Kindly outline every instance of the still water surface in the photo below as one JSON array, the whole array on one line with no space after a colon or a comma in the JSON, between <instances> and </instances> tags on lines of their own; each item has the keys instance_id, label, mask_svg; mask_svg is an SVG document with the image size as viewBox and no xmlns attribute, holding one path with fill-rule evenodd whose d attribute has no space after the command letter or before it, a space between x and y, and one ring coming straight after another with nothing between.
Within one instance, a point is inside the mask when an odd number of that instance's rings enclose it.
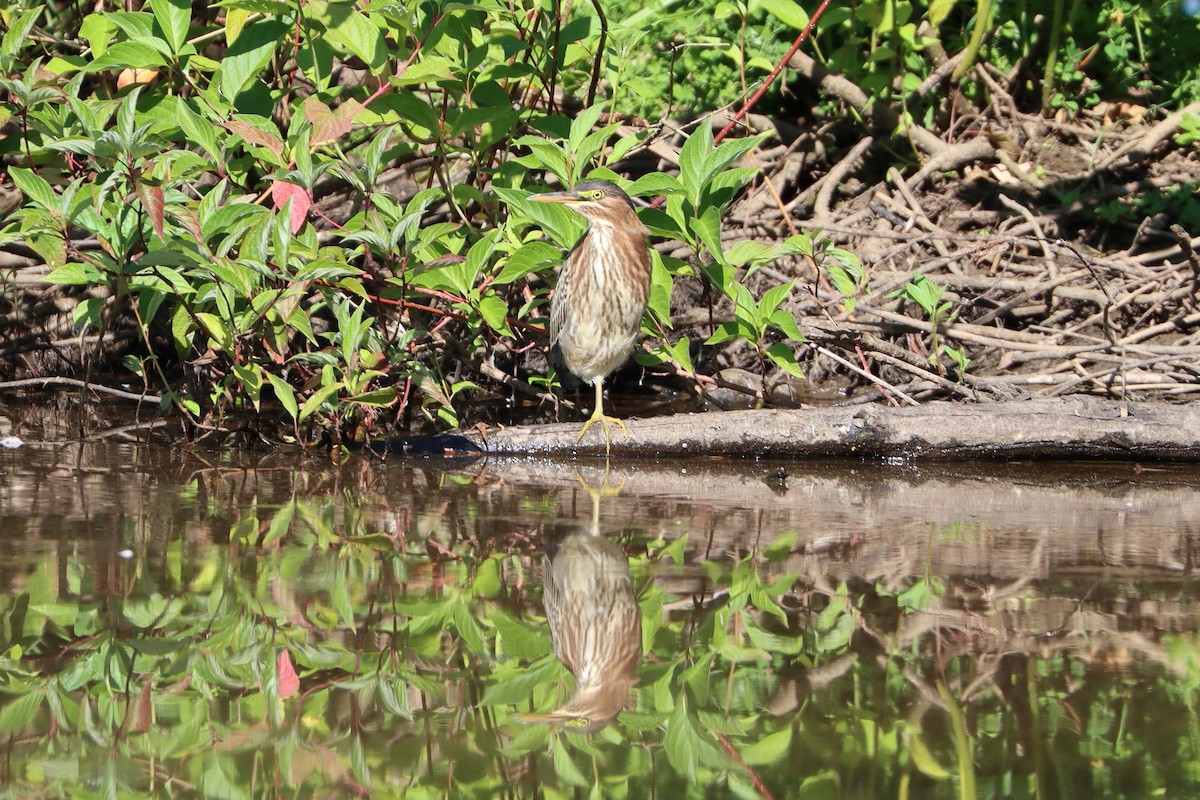
<instances>
[{"instance_id":1,"label":"still water surface","mask_svg":"<svg viewBox=\"0 0 1200 800\"><path fill-rule=\"evenodd\" d=\"M0 451L0 738L0 794L15 797L648 797L905 798L1200 797L1199 656L1193 567L1200 514L1200 472L1179 466L682 462L587 464L510 460L449 463L356 457L339 466L295 453L256 454L101 441L58 441Z\"/></svg>"}]
</instances>

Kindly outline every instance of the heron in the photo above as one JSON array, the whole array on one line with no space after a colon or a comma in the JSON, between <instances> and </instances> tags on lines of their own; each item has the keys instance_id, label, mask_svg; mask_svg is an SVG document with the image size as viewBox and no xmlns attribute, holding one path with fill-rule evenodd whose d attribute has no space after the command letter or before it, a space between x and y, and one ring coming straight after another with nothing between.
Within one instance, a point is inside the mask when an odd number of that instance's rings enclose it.
<instances>
[{"instance_id":1,"label":"heron","mask_svg":"<svg viewBox=\"0 0 1200 800\"><path fill-rule=\"evenodd\" d=\"M591 527L577 526L560 527L548 538L544 563L543 602L556 656L577 679L573 694L565 705L547 714L522 714L517 717L523 722L557 724L577 733L593 733L605 727L625 707L643 655L641 617L628 561L618 546L599 531L599 504L601 495L615 491L589 487L581 475L580 480L593 499Z\"/></svg>"},{"instance_id":2,"label":"heron","mask_svg":"<svg viewBox=\"0 0 1200 800\"><path fill-rule=\"evenodd\" d=\"M614 183L601 180L586 180L565 191L532 195L530 201L562 204L583 216L588 222L587 230L565 259L550 307L551 361L557 371L567 371L595 388L595 409L578 434L581 442L590 427L598 423L602 425L607 453L611 450L610 428L615 424L627 437L628 433L623 421L603 413L603 380L626 361L637 339L649 294L652 261L647 239L648 231L636 214L630 197Z\"/></svg>"}]
</instances>

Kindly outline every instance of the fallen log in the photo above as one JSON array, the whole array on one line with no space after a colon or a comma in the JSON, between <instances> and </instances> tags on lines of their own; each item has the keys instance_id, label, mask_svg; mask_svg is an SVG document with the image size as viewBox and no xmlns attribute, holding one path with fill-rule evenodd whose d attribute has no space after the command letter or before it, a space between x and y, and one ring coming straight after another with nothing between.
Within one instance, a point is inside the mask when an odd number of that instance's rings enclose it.
<instances>
[{"instance_id":1,"label":"fallen log","mask_svg":"<svg viewBox=\"0 0 1200 800\"><path fill-rule=\"evenodd\" d=\"M1200 405L1118 401L1082 396L986 403L933 402L916 407L895 408L879 406L827 407L796 410L755 410L690 414L627 420L628 437L613 429L612 456L623 458L701 457L788 458L845 457L887 459L1091 459L1200 461ZM558 423L463 432L438 440L437 451L603 457L606 451L599 426L594 426L582 442L577 441L579 423ZM377 444L377 449L395 453L431 452L426 439L421 438Z\"/></svg>"}]
</instances>

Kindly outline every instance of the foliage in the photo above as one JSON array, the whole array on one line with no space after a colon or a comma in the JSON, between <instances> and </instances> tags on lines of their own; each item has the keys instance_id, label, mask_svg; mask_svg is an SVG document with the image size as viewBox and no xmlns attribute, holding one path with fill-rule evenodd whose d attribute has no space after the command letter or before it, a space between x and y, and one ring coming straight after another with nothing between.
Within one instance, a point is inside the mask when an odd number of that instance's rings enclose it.
<instances>
[{"instance_id":1,"label":"foliage","mask_svg":"<svg viewBox=\"0 0 1200 800\"><path fill-rule=\"evenodd\" d=\"M931 341L929 357L929 362L940 369L944 367L941 357L946 355L954 362L960 374L965 372L969 365L969 360L963 348L953 346L947 343L941 333L941 328L951 323L955 317L953 300L943 300L945 288L922 274L914 274L913 278L904 286L889 295L914 302L920 307L929 321Z\"/></svg>"},{"instance_id":2,"label":"foliage","mask_svg":"<svg viewBox=\"0 0 1200 800\"><path fill-rule=\"evenodd\" d=\"M258 411L292 429L288 439L311 440L313 426L338 440L355 429L371 429L380 413L406 415L412 405L440 426L460 425L464 398L491 389L477 365L503 359L509 372L521 369L504 341L536 339L543 322L547 276L582 231L581 221L566 211L523 202L538 174L569 185L585 177L619 178L605 167L644 143L645 134L617 138L599 103L572 116L535 100L554 96L556 81L585 83L600 58L589 50L590 21L584 16L561 29L537 7L514 9L502 4L366 10L322 4L264 15L255 3L235 2L194 17L185 3L155 0L139 11L97 11L75 21L67 10L42 22L54 30L77 24L87 45L82 55L39 56L32 32L44 12L41 6L12 14L6 42L8 77L2 82L20 123L0 144L25 164L9 173L27 201L14 217L15 232L53 268L47 280L82 292L73 320L81 335L133 326L139 343L122 365L191 421L223 423L240 410ZM629 188L636 195L669 191L666 216L645 212L655 232L680 238L722 269L719 289L733 298L734 275L720 244L720 213L756 172L734 164L761 141L752 137L714 145L710 129L700 125L683 150L681 179L651 173ZM389 162L430 157L425 189L402 196L380 185ZM669 328L671 284L690 265L658 261L652 312L658 326ZM340 186L354 204L352 211L331 219L319 197ZM364 63L373 77L366 86L342 81L348 59ZM782 340L762 347L775 362L795 371L795 357ZM794 341L799 329L778 310L775 325ZM480 179L467 183L454 176L464 167ZM82 247L80 232L100 246ZM776 259L803 249L788 246Z\"/></svg>"}]
</instances>

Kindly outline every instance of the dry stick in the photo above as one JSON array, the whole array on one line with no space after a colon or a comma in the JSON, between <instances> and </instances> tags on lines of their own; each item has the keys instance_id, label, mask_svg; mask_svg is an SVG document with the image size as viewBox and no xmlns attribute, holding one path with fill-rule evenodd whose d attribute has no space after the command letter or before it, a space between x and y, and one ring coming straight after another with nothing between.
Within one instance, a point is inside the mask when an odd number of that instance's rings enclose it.
<instances>
[{"instance_id":1,"label":"dry stick","mask_svg":"<svg viewBox=\"0 0 1200 800\"><path fill-rule=\"evenodd\" d=\"M1057 277L1057 266L1051 257L1051 253L1046 245L1047 240L1042 227L1027 207L1000 191L998 198L1002 205L1020 214L1029 224L1035 235L1035 240L1041 250L1043 257L1047 263L1048 271L1052 279Z\"/></svg>"},{"instance_id":2,"label":"dry stick","mask_svg":"<svg viewBox=\"0 0 1200 800\"><path fill-rule=\"evenodd\" d=\"M905 200L919 225L935 235L930 241L941 257L946 258L949 254L947 247L940 237L948 235L946 231L934 224L910 190L903 177L895 167L890 167L887 172L887 178L889 182L896 186L897 190Z\"/></svg>"},{"instance_id":3,"label":"dry stick","mask_svg":"<svg viewBox=\"0 0 1200 800\"><path fill-rule=\"evenodd\" d=\"M844 324L835 322L804 326L802 331L810 342L822 342L847 349L852 346L866 349L872 357L939 385L952 392L966 396L963 387L927 369L925 362L913 353L869 332L865 323ZM961 379L969 388L983 391L1000 396L1011 396L1013 392L991 386L974 376L965 373Z\"/></svg>"},{"instance_id":4,"label":"dry stick","mask_svg":"<svg viewBox=\"0 0 1200 800\"><path fill-rule=\"evenodd\" d=\"M1115 345L1116 341L1116 334L1112 327L1109 314L1113 304L1113 298L1108 288L1103 282L1087 258L1074 247L1060 238L1055 241L1054 245L1064 247L1074 254L1087 269L1097 285L1105 295L1106 301L1102 307L1102 314L1103 328L1106 338Z\"/></svg>"},{"instance_id":5,"label":"dry stick","mask_svg":"<svg viewBox=\"0 0 1200 800\"><path fill-rule=\"evenodd\" d=\"M867 136L856 144L845 157L838 162L819 182L822 187L818 190L814 208L814 217L817 223L830 217L830 202L833 194L841 180L847 175L857 162L874 143L874 137Z\"/></svg>"},{"instance_id":6,"label":"dry stick","mask_svg":"<svg viewBox=\"0 0 1200 800\"><path fill-rule=\"evenodd\" d=\"M982 276L945 274L938 276L938 280L951 287L983 291L994 290L1020 292L1026 299L1052 290L1056 297L1100 305L1107 299L1101 292L1081 287L1064 285L1083 276L1088 270L1082 269L1060 275L1057 279L1044 281L1031 286L1027 281L1015 278L994 278ZM873 273L874 279L889 281L910 278L912 273L890 270ZM1145 297L1143 301L1156 303L1171 298L1176 290L1165 290ZM918 271L927 275L926 264ZM886 294L881 288L875 294ZM986 249L986 245L973 250ZM962 255L969 255L971 251L965 251ZM975 321L979 325L985 323Z\"/></svg>"},{"instance_id":7,"label":"dry stick","mask_svg":"<svg viewBox=\"0 0 1200 800\"><path fill-rule=\"evenodd\" d=\"M1126 345L1139 343L1163 333L1179 330L1186 330L1200 325L1200 313L1194 313L1186 316L1177 317L1149 328L1131 333L1120 340L1119 344Z\"/></svg>"},{"instance_id":8,"label":"dry stick","mask_svg":"<svg viewBox=\"0 0 1200 800\"><path fill-rule=\"evenodd\" d=\"M1098 165L1097 171L1108 171L1119 161L1129 155L1128 161L1132 163L1149 155L1152 150L1175 134L1186 116L1200 113L1200 101L1189 105L1173 113L1148 131L1140 138L1121 147Z\"/></svg>"},{"instance_id":9,"label":"dry stick","mask_svg":"<svg viewBox=\"0 0 1200 800\"><path fill-rule=\"evenodd\" d=\"M815 351L831 359L878 386L886 392L894 393L911 405L917 407L920 403L890 383L879 378L868 371L857 366L848 360L838 355L827 348L810 342L809 346Z\"/></svg>"},{"instance_id":10,"label":"dry stick","mask_svg":"<svg viewBox=\"0 0 1200 800\"><path fill-rule=\"evenodd\" d=\"M1083 270L1078 270L1056 278L1041 282L1027 289L1022 290L996 308L974 320L974 324L981 325L987 325L997 318L1033 298L1044 293L1052 292L1064 284L1076 279L1082 274ZM1003 282L997 279L992 286L998 286ZM1047 333L1060 334L1066 332L1055 330ZM1024 282L1014 281L1016 285Z\"/></svg>"},{"instance_id":11,"label":"dry stick","mask_svg":"<svg viewBox=\"0 0 1200 800\"><path fill-rule=\"evenodd\" d=\"M1130 363L1124 363L1082 375L1071 381L1060 385L1048 393L1052 396L1056 396L1064 394L1076 386L1091 381L1098 382L1106 376L1114 377L1130 370L1146 367L1161 363L1169 363L1179 358L1175 355L1146 359Z\"/></svg>"},{"instance_id":12,"label":"dry stick","mask_svg":"<svg viewBox=\"0 0 1200 800\"><path fill-rule=\"evenodd\" d=\"M33 386L40 388L51 385L63 385L75 388L86 389L141 403L161 403L162 396L143 393L139 394L67 377L53 376L30 378L0 382L0 391Z\"/></svg>"},{"instance_id":13,"label":"dry stick","mask_svg":"<svg viewBox=\"0 0 1200 800\"><path fill-rule=\"evenodd\" d=\"M1193 247L1190 236L1184 228L1176 222L1170 225L1171 232L1176 236L1185 259L1191 268L1191 285L1190 290L1194 302L1195 296L1200 289L1200 258Z\"/></svg>"},{"instance_id":14,"label":"dry stick","mask_svg":"<svg viewBox=\"0 0 1200 800\"><path fill-rule=\"evenodd\" d=\"M990 347L1030 352L1042 352L1046 347L1039 341L1029 341L1027 337L1019 336L1016 332L999 329L984 329L986 334L974 329L978 327L967 323L958 322L940 325L938 330L940 335L962 341ZM875 315L888 322L894 323L919 332L926 332L930 330L930 324L905 315L859 303L857 309Z\"/></svg>"}]
</instances>

